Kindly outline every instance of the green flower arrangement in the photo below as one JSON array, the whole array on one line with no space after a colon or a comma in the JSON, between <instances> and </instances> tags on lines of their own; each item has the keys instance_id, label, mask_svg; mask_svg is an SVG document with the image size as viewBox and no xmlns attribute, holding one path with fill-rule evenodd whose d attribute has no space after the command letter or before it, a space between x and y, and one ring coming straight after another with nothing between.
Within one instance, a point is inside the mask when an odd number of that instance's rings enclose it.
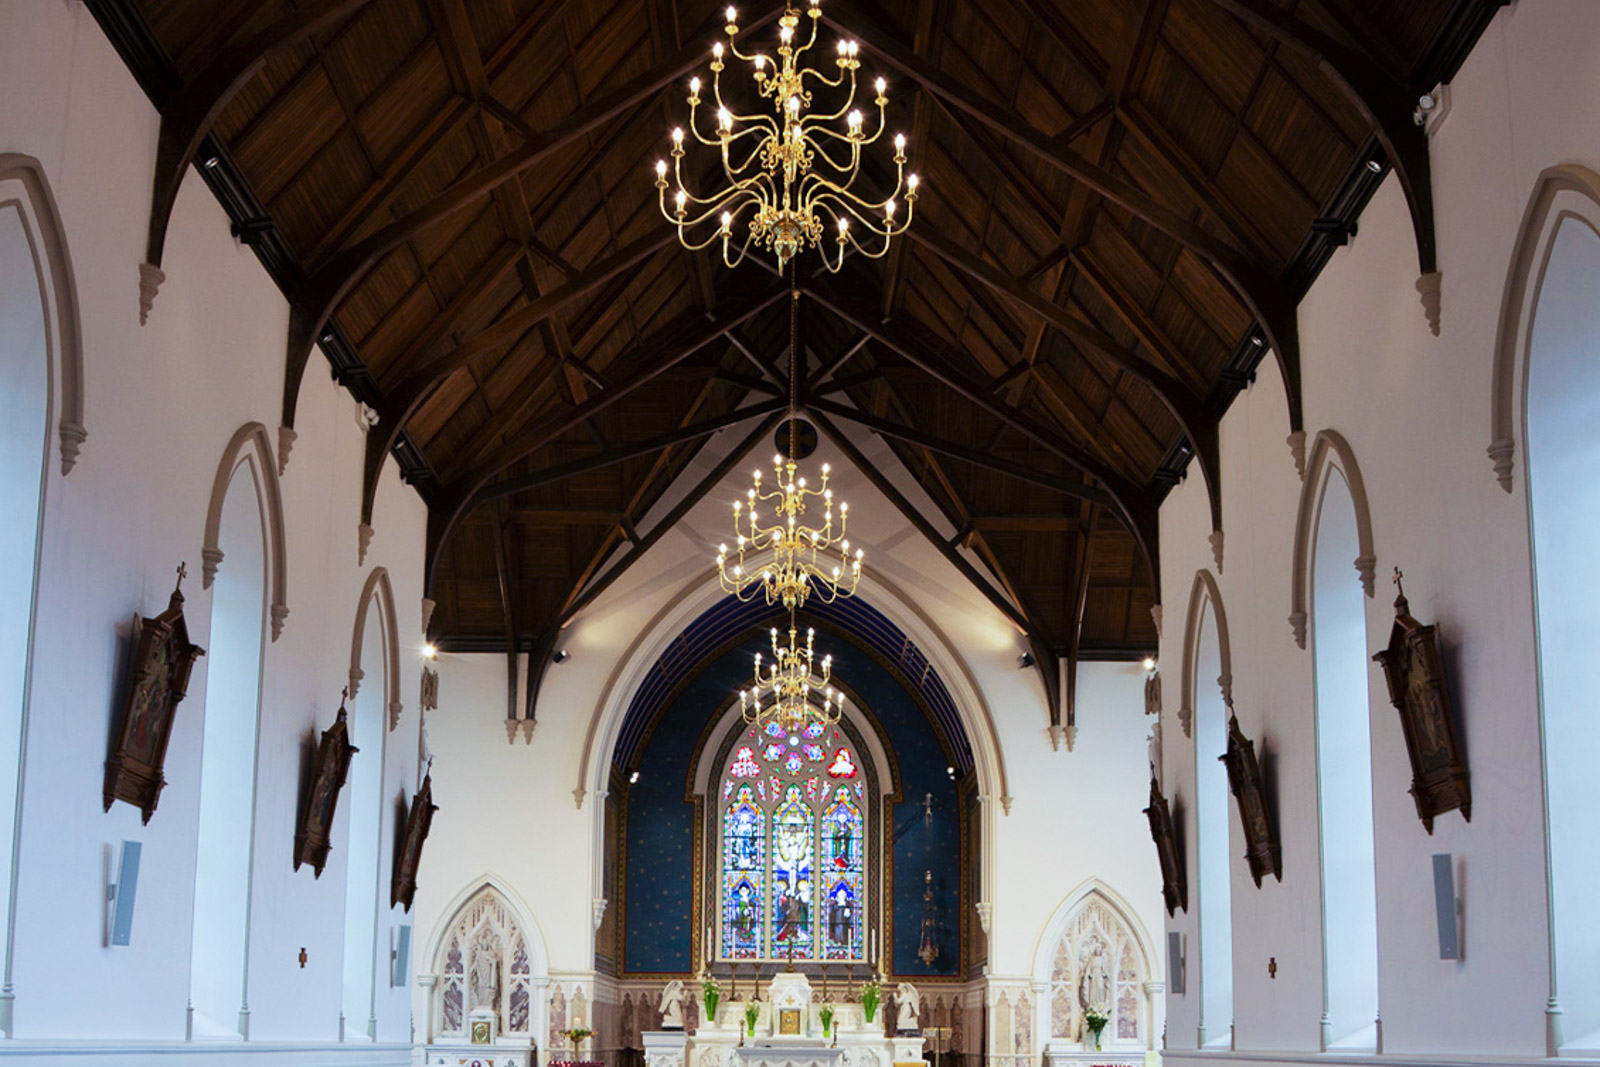
<instances>
[{"instance_id":1,"label":"green flower arrangement","mask_svg":"<svg viewBox=\"0 0 1600 1067\"><path fill-rule=\"evenodd\" d=\"M713 979L708 978L701 982L701 989L705 1011L705 1021L709 1024L715 1023L721 992L719 984Z\"/></svg>"},{"instance_id":2,"label":"green flower arrangement","mask_svg":"<svg viewBox=\"0 0 1600 1067\"><path fill-rule=\"evenodd\" d=\"M747 1028L747 1035L754 1037L754 1029L759 1018L760 1004L759 1000L751 1000L746 1003L744 1010L744 1015Z\"/></svg>"},{"instance_id":3,"label":"green flower arrangement","mask_svg":"<svg viewBox=\"0 0 1600 1067\"><path fill-rule=\"evenodd\" d=\"M1085 1042L1086 1046L1097 1051L1101 1049L1101 1033L1108 1023L1110 1018L1107 1008L1091 1007L1084 1012L1084 1025L1091 1038Z\"/></svg>"},{"instance_id":4,"label":"green flower arrangement","mask_svg":"<svg viewBox=\"0 0 1600 1067\"><path fill-rule=\"evenodd\" d=\"M873 1022L882 997L882 987L876 979L871 979L864 984L861 991L861 1001L865 1023L869 1024Z\"/></svg>"},{"instance_id":5,"label":"green flower arrangement","mask_svg":"<svg viewBox=\"0 0 1600 1067\"><path fill-rule=\"evenodd\" d=\"M831 1028L835 1013L834 1006L830 1003L826 1003L821 1006L819 1013L819 1018L821 1023L823 1036L826 1037L830 1036Z\"/></svg>"},{"instance_id":6,"label":"green flower arrangement","mask_svg":"<svg viewBox=\"0 0 1600 1067\"><path fill-rule=\"evenodd\" d=\"M577 1050L582 1041L592 1036L594 1032L590 1029L578 1027L560 1031L560 1033L571 1041L573 1050Z\"/></svg>"}]
</instances>

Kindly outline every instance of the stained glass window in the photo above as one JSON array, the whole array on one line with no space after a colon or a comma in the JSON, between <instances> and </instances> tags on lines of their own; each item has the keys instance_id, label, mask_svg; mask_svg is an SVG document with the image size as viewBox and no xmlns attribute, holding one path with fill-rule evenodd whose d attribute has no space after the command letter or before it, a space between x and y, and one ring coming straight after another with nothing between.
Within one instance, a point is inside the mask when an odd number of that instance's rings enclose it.
<instances>
[{"instance_id":1,"label":"stained glass window","mask_svg":"<svg viewBox=\"0 0 1600 1067\"><path fill-rule=\"evenodd\" d=\"M822 856L821 879L824 895L823 943L825 959L855 959L861 957L863 882L863 818L848 787L841 786L834 793L833 802L824 812L821 835Z\"/></svg>"},{"instance_id":2,"label":"stained glass window","mask_svg":"<svg viewBox=\"0 0 1600 1067\"><path fill-rule=\"evenodd\" d=\"M769 726L749 731L738 741L722 775L721 959L774 959L861 961L864 957L867 898L865 790L847 740L839 731L813 724L793 734Z\"/></svg>"},{"instance_id":3,"label":"stained glass window","mask_svg":"<svg viewBox=\"0 0 1600 1067\"><path fill-rule=\"evenodd\" d=\"M761 920L761 906L765 876L766 815L749 784L739 786L725 815L723 837L723 943L725 956L736 959L753 959L762 957L764 925Z\"/></svg>"}]
</instances>

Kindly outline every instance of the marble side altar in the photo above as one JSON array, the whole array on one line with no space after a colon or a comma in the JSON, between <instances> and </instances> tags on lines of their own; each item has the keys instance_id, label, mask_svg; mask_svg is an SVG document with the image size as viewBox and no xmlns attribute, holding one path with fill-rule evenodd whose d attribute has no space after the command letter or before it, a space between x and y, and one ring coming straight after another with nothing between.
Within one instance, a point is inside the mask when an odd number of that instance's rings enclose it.
<instances>
[{"instance_id":1,"label":"marble side altar","mask_svg":"<svg viewBox=\"0 0 1600 1067\"><path fill-rule=\"evenodd\" d=\"M684 1067L892 1067L896 1062L921 1061L923 1041L920 1037L884 1038L881 1016L866 1024L860 1004L835 1003L832 1030L825 1037L808 978L802 973L788 972L775 975L758 1005L757 1021L752 1033L744 1036L746 1002L740 1001L722 1005L715 1020L702 1020L696 1035L688 1039ZM678 1067L651 1059L648 1067Z\"/></svg>"}]
</instances>

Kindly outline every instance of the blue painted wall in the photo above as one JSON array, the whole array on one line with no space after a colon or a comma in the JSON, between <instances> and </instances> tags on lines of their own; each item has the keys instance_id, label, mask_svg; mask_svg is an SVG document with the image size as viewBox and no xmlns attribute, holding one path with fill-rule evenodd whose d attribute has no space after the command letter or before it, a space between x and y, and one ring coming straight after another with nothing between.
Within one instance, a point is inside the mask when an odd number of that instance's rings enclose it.
<instances>
[{"instance_id":1,"label":"blue painted wall","mask_svg":"<svg viewBox=\"0 0 1600 1067\"><path fill-rule=\"evenodd\" d=\"M846 680L880 721L899 762L904 799L891 807L893 871L893 972L902 975L955 975L959 964L958 926L960 834L955 783L947 772L948 762L931 725L906 690L868 655L836 637L820 634L818 643L834 654L835 676ZM639 779L628 793L623 928L625 973L687 973L691 965L693 805L684 801L687 771L695 744L709 717L728 695L747 683L752 652L766 647L765 638L725 654L701 672L665 710L643 750ZM939 954L930 967L919 958L925 871L932 871ZM923 801L932 794L932 825L924 823Z\"/></svg>"}]
</instances>

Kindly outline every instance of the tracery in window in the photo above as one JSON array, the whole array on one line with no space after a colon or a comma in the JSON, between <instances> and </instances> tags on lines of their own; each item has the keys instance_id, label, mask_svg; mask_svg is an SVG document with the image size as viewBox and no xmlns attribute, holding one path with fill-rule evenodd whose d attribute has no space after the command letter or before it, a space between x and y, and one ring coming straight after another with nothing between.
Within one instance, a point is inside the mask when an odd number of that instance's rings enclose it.
<instances>
[{"instance_id":1,"label":"tracery in window","mask_svg":"<svg viewBox=\"0 0 1600 1067\"><path fill-rule=\"evenodd\" d=\"M759 729L749 728L736 742L721 784L721 959L781 959L864 960L867 874L865 792L849 741L838 731L815 723L792 733L773 722Z\"/></svg>"}]
</instances>

